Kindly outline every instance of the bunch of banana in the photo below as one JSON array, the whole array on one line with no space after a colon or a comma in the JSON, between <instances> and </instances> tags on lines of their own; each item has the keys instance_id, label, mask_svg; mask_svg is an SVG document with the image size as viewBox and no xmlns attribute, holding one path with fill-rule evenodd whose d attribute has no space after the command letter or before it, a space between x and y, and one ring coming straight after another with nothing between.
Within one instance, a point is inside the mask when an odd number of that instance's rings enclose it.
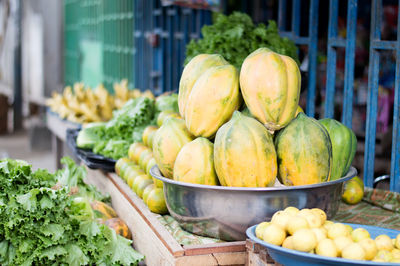
<instances>
[{"instance_id":1,"label":"bunch of banana","mask_svg":"<svg viewBox=\"0 0 400 266\"><path fill-rule=\"evenodd\" d=\"M65 87L62 95L54 91L51 99L47 99L46 103L52 111L58 113L61 118L82 124L92 122L107 121L112 118L112 110L121 108L129 99L143 96L154 99L153 93L149 90L142 93L139 89L129 90L128 87L128 81L125 79L118 83L113 83L114 95L110 94L101 83L93 90L89 87L85 87L83 83L75 83L72 88L69 86Z\"/></svg>"}]
</instances>

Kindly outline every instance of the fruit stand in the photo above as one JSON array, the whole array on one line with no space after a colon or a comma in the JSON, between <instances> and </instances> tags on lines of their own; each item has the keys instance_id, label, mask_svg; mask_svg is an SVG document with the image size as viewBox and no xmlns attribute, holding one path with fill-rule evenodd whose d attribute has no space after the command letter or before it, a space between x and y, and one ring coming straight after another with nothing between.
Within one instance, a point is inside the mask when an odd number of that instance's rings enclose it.
<instances>
[{"instance_id":1,"label":"fruit stand","mask_svg":"<svg viewBox=\"0 0 400 266\"><path fill-rule=\"evenodd\" d=\"M400 101L399 83L396 87L390 192L372 187L375 128L377 95L372 92L368 100L365 145L361 144L359 130L352 129L355 28L357 0L349 1L347 7L348 18L345 38L338 38L338 0L329 3L328 62L324 104L317 104L317 84L318 0L309 2L308 37L300 29L300 13L304 8L299 1L292 1L291 31L286 31L286 0L277 4L279 23L257 24L246 13L216 14L212 26L196 27L209 19L210 11L196 11L194 18L206 16L191 24L199 36L190 41L184 34L173 34L181 38L179 48L174 49L173 38L164 32L158 48L159 31L147 35L146 44L141 33L153 23L142 16L150 12L159 30L167 25L171 33L188 21L188 9L167 6L181 1L137 1L128 7L138 12L134 18L138 23L134 38L139 40L135 61L144 64L142 71L136 65L137 85L152 84L152 89L132 89L131 81L123 80L110 85L115 79L110 79L94 88L81 83L70 84L47 100L46 120L53 137L53 146L58 169L54 174L42 169L36 170L28 162L14 159L0 159L0 195L0 265L7 265L233 265L376 265L400 263L400 196L398 187L399 149L400 137L397 118ZM335 115L334 88L337 47L345 47L346 53L341 118ZM394 49L392 43L382 43L371 42L371 65L379 62L379 54L372 49ZM364 172L355 159L360 145L365 146ZM375 89L377 69L374 64L370 69L369 90ZM67 157L61 158L65 141L79 163ZM145 79L151 62L162 71L151 72L152 83ZM86 12L103 6L84 2ZM397 41L397 66L400 70L400 41ZM371 28L377 29L376 13L373 9ZM167 66L158 58L168 55ZM125 3L117 6L120 12L129 5ZM374 0L372 6L379 10L382 6ZM307 45L306 57L302 48L295 45ZM182 44L186 44L186 59L183 55ZM179 62L170 62L176 55ZM150 50L158 56L151 57Z\"/></svg>"}]
</instances>

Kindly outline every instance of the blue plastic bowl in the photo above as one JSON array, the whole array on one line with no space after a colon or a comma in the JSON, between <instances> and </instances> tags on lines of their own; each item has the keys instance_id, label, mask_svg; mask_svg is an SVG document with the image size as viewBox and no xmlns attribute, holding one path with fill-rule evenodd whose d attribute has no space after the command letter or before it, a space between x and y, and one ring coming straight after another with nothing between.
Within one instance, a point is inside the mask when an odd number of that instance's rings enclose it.
<instances>
[{"instance_id":1,"label":"blue plastic bowl","mask_svg":"<svg viewBox=\"0 0 400 266\"><path fill-rule=\"evenodd\" d=\"M328 257L292 250L268 243L257 238L255 234L255 230L257 225L255 225L247 229L246 233L248 238L257 243L267 248L269 254L273 260L283 265L287 265L288 266L293 265L297 266L310 265L341 265L345 266L347 265L351 266L358 265L400 265L397 263L387 263L367 261L352 260L340 258L334 258ZM388 235L391 238L396 238L400 231L378 227L356 224L343 223L351 226L355 229L361 227L367 230L370 234L372 239L379 235L384 234Z\"/></svg>"}]
</instances>

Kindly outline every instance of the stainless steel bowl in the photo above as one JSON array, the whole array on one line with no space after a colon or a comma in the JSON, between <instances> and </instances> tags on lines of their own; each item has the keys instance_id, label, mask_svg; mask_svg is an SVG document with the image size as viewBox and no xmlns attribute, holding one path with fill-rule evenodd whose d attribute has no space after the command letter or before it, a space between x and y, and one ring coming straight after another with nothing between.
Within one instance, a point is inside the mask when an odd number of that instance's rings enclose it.
<instances>
[{"instance_id":1,"label":"stainless steel bowl","mask_svg":"<svg viewBox=\"0 0 400 266\"><path fill-rule=\"evenodd\" d=\"M172 180L162 176L158 167L154 166L149 172L153 177L163 181L165 198L169 212L179 223L184 229L195 234L217 238L229 241L246 239L246 228L271 218L274 213L289 206L294 206L300 209L305 208L320 208L327 213L328 218L333 217L337 212L341 198L343 186L343 182L353 178L358 173L353 166L344 178L333 181L310 185L286 187L286 186L259 188L212 186L187 183Z\"/></svg>"}]
</instances>

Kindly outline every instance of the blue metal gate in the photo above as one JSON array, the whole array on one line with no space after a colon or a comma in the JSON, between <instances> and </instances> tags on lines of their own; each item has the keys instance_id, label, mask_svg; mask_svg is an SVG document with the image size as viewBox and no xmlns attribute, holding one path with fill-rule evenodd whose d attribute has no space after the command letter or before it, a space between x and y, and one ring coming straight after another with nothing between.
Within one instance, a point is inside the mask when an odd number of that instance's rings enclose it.
<instances>
[{"instance_id":1,"label":"blue metal gate","mask_svg":"<svg viewBox=\"0 0 400 266\"><path fill-rule=\"evenodd\" d=\"M157 95L166 91L178 90L179 80L183 67L183 62L185 58L185 48L187 43L192 39L200 38L201 30L202 25L211 23L211 11L194 9L175 6L161 6L161 0L135 0L135 29L134 36L136 53L135 54L135 86L141 89L152 89Z\"/></svg>"}]
</instances>

